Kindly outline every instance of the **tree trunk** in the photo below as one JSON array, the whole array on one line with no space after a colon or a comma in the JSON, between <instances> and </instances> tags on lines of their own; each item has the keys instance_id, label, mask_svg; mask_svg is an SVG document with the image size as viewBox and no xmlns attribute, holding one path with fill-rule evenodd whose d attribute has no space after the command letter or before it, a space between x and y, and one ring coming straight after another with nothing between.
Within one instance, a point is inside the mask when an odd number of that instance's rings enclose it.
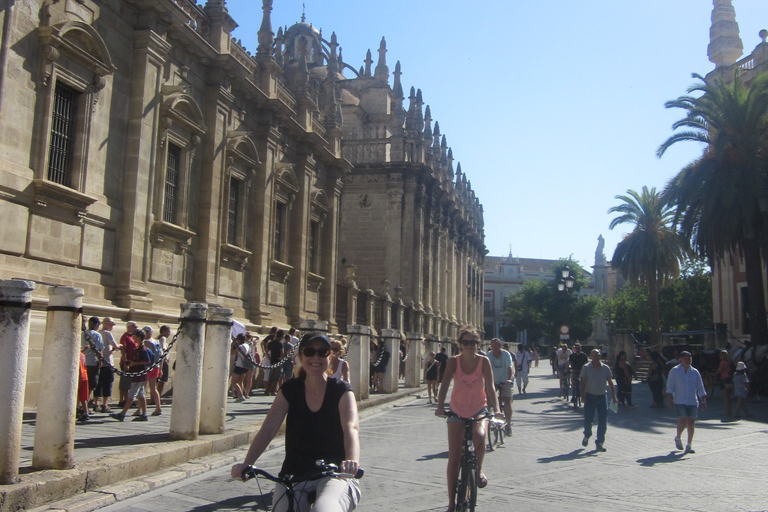
<instances>
[{"instance_id":1,"label":"tree trunk","mask_svg":"<svg viewBox=\"0 0 768 512\"><path fill-rule=\"evenodd\" d=\"M658 278L656 275L652 275L648 281L649 293L649 317L651 333L651 347L660 347L661 340L660 333L659 306L659 289Z\"/></svg>"},{"instance_id":2,"label":"tree trunk","mask_svg":"<svg viewBox=\"0 0 768 512\"><path fill-rule=\"evenodd\" d=\"M750 336L753 345L762 344L768 344L768 323L766 316L764 297L763 274L762 270L763 264L759 245L757 240L748 239L743 242L743 252L748 290L747 291L749 304Z\"/></svg>"}]
</instances>

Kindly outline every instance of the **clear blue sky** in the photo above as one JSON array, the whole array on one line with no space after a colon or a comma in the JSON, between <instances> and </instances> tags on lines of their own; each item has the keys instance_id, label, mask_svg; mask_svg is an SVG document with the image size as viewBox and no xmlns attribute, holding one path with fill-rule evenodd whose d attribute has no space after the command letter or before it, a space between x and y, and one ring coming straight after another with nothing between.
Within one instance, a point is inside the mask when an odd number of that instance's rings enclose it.
<instances>
[{"instance_id":1,"label":"clear blue sky","mask_svg":"<svg viewBox=\"0 0 768 512\"><path fill-rule=\"evenodd\" d=\"M671 125L683 112L663 109L664 102L684 94L694 72L704 75L715 68L707 57L712 0L703 0L433 0L273 0L273 30L300 21L304 3L307 21L322 30L325 40L335 31L346 62L359 69L369 48L375 57L382 36L386 37L390 73L399 59L406 97L411 86L422 89L423 96L448 143L484 207L486 244L491 256L513 255L536 258L573 257L588 267L593 264L598 234L605 237L607 259L629 228L618 227L610 232L608 209L618 203L614 197L630 189L640 190L644 185L661 189L680 168L700 154L702 148L691 142L674 147L660 160L655 157L656 148L672 133ZM768 0L733 0L746 56L760 42L758 31L768 27ZM254 54L262 13L260 0L227 0L228 9L239 25L233 34Z\"/></svg>"}]
</instances>

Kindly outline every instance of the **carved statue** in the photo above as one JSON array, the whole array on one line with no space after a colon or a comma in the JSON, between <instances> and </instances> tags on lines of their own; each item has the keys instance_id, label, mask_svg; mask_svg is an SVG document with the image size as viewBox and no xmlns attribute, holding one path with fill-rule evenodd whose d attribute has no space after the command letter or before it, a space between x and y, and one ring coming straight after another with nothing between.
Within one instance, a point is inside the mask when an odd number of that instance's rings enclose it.
<instances>
[{"instance_id":1,"label":"carved statue","mask_svg":"<svg viewBox=\"0 0 768 512\"><path fill-rule=\"evenodd\" d=\"M607 260L604 251L605 241L601 233L598 238L598 244L595 253L595 266L603 266L607 265Z\"/></svg>"}]
</instances>

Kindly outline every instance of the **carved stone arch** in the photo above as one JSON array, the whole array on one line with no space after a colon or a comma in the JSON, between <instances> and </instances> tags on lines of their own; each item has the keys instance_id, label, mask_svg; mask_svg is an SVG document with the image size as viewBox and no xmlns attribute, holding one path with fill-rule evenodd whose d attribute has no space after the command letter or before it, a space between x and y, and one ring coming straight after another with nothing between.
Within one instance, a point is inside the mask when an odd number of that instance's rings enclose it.
<instances>
[{"instance_id":1,"label":"carved stone arch","mask_svg":"<svg viewBox=\"0 0 768 512\"><path fill-rule=\"evenodd\" d=\"M195 135L200 136L204 134L207 129L205 125L202 110L194 99L189 95L183 92L174 91L168 94L163 93L163 102L161 108L162 116L166 123L166 128L170 127L173 123L177 123L180 127Z\"/></svg>"},{"instance_id":2,"label":"carved stone arch","mask_svg":"<svg viewBox=\"0 0 768 512\"><path fill-rule=\"evenodd\" d=\"M295 174L295 173L291 167L285 167L276 171L276 178L280 185L286 189L286 191L289 191L295 194L299 192L299 182Z\"/></svg>"},{"instance_id":3,"label":"carved stone arch","mask_svg":"<svg viewBox=\"0 0 768 512\"><path fill-rule=\"evenodd\" d=\"M247 163L251 171L255 172L255 168L261 164L261 159L259 158L257 146L248 133L241 134L229 132L227 142L227 150L230 155Z\"/></svg>"},{"instance_id":4,"label":"carved stone arch","mask_svg":"<svg viewBox=\"0 0 768 512\"><path fill-rule=\"evenodd\" d=\"M330 204L327 195L324 190L320 189L314 189L311 194L311 201L313 208L319 214L326 214L330 209Z\"/></svg>"},{"instance_id":5,"label":"carved stone arch","mask_svg":"<svg viewBox=\"0 0 768 512\"><path fill-rule=\"evenodd\" d=\"M37 29L39 37L44 49L43 71L42 82L46 85L52 73L54 65L62 53L71 59L77 62L93 73L93 84L98 91L104 87L104 77L112 73L117 69L113 62L106 44L98 32L90 25L81 21L66 21L50 26L42 26Z\"/></svg>"}]
</instances>

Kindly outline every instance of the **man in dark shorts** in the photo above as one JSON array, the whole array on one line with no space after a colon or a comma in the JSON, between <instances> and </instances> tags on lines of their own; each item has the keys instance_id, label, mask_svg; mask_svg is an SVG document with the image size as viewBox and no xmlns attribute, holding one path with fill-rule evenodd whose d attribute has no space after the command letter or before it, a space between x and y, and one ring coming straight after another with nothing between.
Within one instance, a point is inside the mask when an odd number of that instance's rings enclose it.
<instances>
[{"instance_id":1,"label":"man in dark shorts","mask_svg":"<svg viewBox=\"0 0 768 512\"><path fill-rule=\"evenodd\" d=\"M577 342L574 346L573 352L569 357L569 362L571 370L572 386L572 396L571 401L576 409L580 400L579 388L580 382L579 382L581 370L582 367L589 362L589 357L581 351L581 345Z\"/></svg>"},{"instance_id":2,"label":"man in dark shorts","mask_svg":"<svg viewBox=\"0 0 768 512\"><path fill-rule=\"evenodd\" d=\"M282 360L284 353L284 348L283 344L284 332L281 330L277 330L274 336L267 345L267 351L269 355L271 365L275 365ZM265 389L265 395L276 395L280 377L281 377L282 368L280 367L269 369L269 380Z\"/></svg>"}]
</instances>

